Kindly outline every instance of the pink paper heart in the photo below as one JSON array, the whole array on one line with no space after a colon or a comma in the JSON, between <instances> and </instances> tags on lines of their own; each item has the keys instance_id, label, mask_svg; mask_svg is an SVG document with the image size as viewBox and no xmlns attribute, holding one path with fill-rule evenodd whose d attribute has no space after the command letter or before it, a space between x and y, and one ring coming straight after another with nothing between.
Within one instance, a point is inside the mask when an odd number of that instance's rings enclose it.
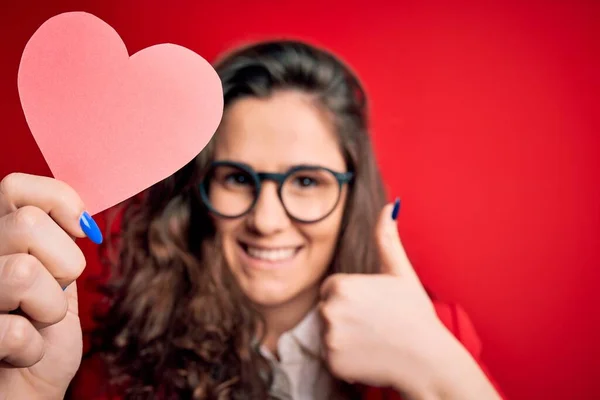
<instances>
[{"instance_id":1,"label":"pink paper heart","mask_svg":"<svg viewBox=\"0 0 600 400\"><path fill-rule=\"evenodd\" d=\"M113 28L97 17L84 12L69 12L51 18L36 31L24 49L18 75L18 88L23 110L29 127L55 178L65 181L80 194L90 214L98 213L138 193L175 172L195 157L207 144L217 128L223 114L223 94L220 79L210 64L191 50L172 44L160 44L143 49L130 57L123 41Z\"/></svg>"}]
</instances>

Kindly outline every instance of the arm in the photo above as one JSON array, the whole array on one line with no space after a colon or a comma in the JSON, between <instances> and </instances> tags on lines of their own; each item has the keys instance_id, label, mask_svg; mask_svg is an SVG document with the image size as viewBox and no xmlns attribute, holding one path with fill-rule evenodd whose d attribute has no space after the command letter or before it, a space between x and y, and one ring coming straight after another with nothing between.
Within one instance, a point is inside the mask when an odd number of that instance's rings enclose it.
<instances>
[{"instance_id":1,"label":"arm","mask_svg":"<svg viewBox=\"0 0 600 400\"><path fill-rule=\"evenodd\" d=\"M433 352L432 357L432 374L429 387L422 390L419 394L413 395L414 400L500 400L504 398L481 360L481 343L473 325L465 311L460 306L439 302L433 302L439 318L445 328L445 334L440 336L432 348Z\"/></svg>"},{"instance_id":2,"label":"arm","mask_svg":"<svg viewBox=\"0 0 600 400\"><path fill-rule=\"evenodd\" d=\"M411 400L502 400L502 399L478 363L464 347L460 342L453 337L450 337L445 345L439 348L439 353L435 363L435 368L436 372L431 376L430 386L417 395Z\"/></svg>"}]
</instances>

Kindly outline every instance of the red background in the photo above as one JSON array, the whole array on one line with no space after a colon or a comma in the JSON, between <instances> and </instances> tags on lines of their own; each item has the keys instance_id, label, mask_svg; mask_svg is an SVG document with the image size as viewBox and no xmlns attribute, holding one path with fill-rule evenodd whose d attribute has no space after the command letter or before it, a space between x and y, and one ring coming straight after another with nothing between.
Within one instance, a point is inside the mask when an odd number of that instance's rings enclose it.
<instances>
[{"instance_id":1,"label":"red background","mask_svg":"<svg viewBox=\"0 0 600 400\"><path fill-rule=\"evenodd\" d=\"M443 297L458 300L471 315L484 343L484 358L510 399L599 399L600 347L596 338L600 323L594 294L600 265L600 151L598 99L600 56L600 2L524 2L488 4L402 2L394 5L373 1L361 3L346 1L176 1L168 2L130 1L47 1L3 0L0 6L0 118L0 176L16 171L48 175L49 171L28 130L18 99L16 76L21 52L31 34L48 18L63 11L89 11L116 28L132 53L156 43L170 42L189 47L211 61L220 51L241 42L278 35L300 37L331 48L352 64L362 78L372 99L373 137L391 197L399 194L404 201L400 227L407 250L423 280ZM83 241L91 272L98 268L93 244ZM84 296L82 307L85 319L89 305Z\"/></svg>"}]
</instances>

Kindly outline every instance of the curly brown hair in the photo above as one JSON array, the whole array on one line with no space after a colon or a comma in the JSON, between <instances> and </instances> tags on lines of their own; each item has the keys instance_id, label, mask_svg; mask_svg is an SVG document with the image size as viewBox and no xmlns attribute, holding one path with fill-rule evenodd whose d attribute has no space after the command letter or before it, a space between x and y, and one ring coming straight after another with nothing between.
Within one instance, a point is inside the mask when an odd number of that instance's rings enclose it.
<instances>
[{"instance_id":1,"label":"curly brown hair","mask_svg":"<svg viewBox=\"0 0 600 400\"><path fill-rule=\"evenodd\" d=\"M212 140L198 156L179 171L123 205L119 234L107 237L104 253L112 268L112 278L102 287L108 301L106 308L97 317L99 327L94 336L91 353L102 354L113 378L111 385L122 388L126 397L132 399L168 398L219 399L267 399L272 379L271 366L258 350L257 334L265 323L239 288L219 249L218 236L211 218L198 193L197 184L212 157L214 144ZM311 45L290 40L260 43L239 49L225 56L215 67L222 81L224 91L225 109L235 101L246 96L267 97L277 90L299 90L313 95L318 104L332 117L348 170L355 174L345 206L341 233L329 272L376 273L378 260L373 234L378 213L385 202L385 194L367 130L367 105L364 90L355 75L334 55Z\"/></svg>"}]
</instances>

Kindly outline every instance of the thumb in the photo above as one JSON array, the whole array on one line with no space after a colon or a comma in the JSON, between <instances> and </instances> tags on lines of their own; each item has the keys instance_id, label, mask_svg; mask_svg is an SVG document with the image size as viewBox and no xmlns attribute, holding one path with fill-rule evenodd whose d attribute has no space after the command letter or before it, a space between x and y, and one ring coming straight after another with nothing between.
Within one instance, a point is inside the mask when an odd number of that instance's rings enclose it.
<instances>
[{"instance_id":1,"label":"thumb","mask_svg":"<svg viewBox=\"0 0 600 400\"><path fill-rule=\"evenodd\" d=\"M380 214L376 230L376 239L378 247L381 264L380 271L384 274L402 276L417 276L409 261L399 235L397 227L396 220L400 207L400 199L396 199L394 203L389 204L385 206Z\"/></svg>"}]
</instances>

